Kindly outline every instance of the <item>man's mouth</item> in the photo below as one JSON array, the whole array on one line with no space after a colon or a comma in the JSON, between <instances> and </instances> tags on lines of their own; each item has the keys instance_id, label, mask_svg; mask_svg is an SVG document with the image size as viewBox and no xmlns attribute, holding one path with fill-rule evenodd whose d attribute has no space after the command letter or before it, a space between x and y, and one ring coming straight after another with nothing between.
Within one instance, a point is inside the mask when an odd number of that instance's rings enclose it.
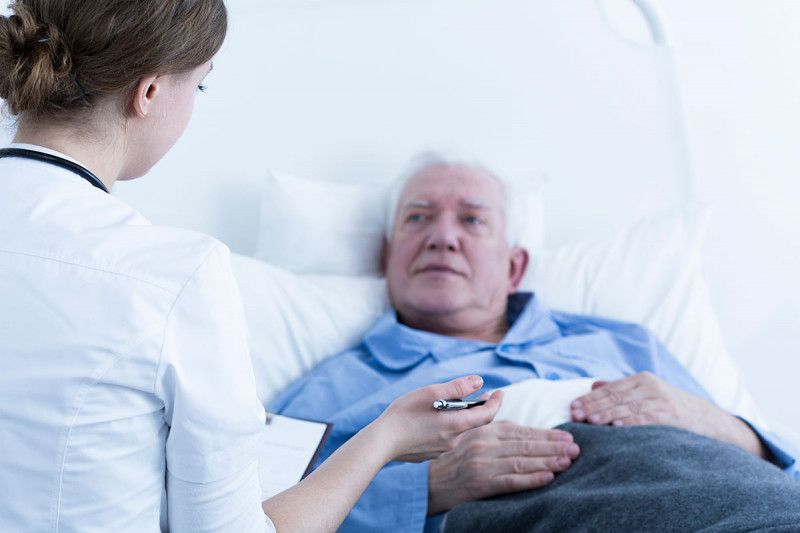
<instances>
[{"instance_id":1,"label":"man's mouth","mask_svg":"<svg viewBox=\"0 0 800 533\"><path fill-rule=\"evenodd\" d=\"M451 274L462 275L462 273L450 266L442 264L429 264L431 265L426 265L416 270L415 273L419 274L422 273L438 273Z\"/></svg>"}]
</instances>

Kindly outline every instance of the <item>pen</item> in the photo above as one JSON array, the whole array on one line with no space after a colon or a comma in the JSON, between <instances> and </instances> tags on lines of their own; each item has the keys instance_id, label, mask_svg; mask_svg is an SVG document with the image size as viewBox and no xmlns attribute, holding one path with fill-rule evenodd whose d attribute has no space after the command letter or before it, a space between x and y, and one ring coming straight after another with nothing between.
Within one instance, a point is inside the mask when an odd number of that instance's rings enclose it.
<instances>
[{"instance_id":1,"label":"pen","mask_svg":"<svg viewBox=\"0 0 800 533\"><path fill-rule=\"evenodd\" d=\"M441 399L433 402L433 407L437 410L443 410L466 409L484 404L487 400L486 399L470 400L463 400L457 399L447 400Z\"/></svg>"}]
</instances>

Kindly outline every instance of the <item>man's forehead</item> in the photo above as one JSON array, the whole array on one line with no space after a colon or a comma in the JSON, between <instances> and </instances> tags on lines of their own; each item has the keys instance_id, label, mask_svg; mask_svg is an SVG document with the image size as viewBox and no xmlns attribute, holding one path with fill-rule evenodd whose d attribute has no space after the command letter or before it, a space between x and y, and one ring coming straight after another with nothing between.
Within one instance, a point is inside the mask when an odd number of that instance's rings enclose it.
<instances>
[{"instance_id":1,"label":"man's forehead","mask_svg":"<svg viewBox=\"0 0 800 533\"><path fill-rule=\"evenodd\" d=\"M503 202L503 190L501 184L492 175L480 168L458 165L454 166L436 165L418 173L408 181L401 197L401 207L410 206L424 207L444 203L458 204L466 207L483 208L496 207Z\"/></svg>"},{"instance_id":2,"label":"man's forehead","mask_svg":"<svg viewBox=\"0 0 800 533\"><path fill-rule=\"evenodd\" d=\"M434 200L409 199L401 204L401 208L408 209L420 208L427 209L432 209L438 207L441 202ZM468 198L463 198L457 201L460 207L482 210L489 210L495 207L497 207L486 201Z\"/></svg>"}]
</instances>

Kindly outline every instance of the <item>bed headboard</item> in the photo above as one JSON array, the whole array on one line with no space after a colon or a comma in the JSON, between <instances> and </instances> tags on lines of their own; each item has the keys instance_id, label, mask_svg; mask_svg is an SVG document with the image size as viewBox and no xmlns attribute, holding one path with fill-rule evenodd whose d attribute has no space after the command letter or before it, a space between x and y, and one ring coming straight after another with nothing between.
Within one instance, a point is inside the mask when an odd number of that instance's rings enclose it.
<instances>
[{"instance_id":1,"label":"bed headboard","mask_svg":"<svg viewBox=\"0 0 800 533\"><path fill-rule=\"evenodd\" d=\"M658 207L691 197L692 182L671 51L666 42L666 31L650 1L426 0L229 0L230 33L208 80L209 92L198 96L194 119L177 147L143 179L115 185L115 191L155 222L192 228L215 235L237 252L251 254L255 247L261 183L269 167L314 179L378 183L392 180L410 156L427 148L448 149L480 160L510 180L543 183L547 218L546 243L553 244L607 233ZM620 8L630 10L640 6L656 42L650 45L631 40L618 26Z\"/></svg>"}]
</instances>

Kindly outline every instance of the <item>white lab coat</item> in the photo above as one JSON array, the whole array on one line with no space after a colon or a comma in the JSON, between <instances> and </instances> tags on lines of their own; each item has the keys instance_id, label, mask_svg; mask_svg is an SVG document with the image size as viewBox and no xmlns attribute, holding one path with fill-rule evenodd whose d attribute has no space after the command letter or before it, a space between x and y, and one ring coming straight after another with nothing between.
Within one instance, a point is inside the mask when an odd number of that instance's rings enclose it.
<instances>
[{"instance_id":1,"label":"white lab coat","mask_svg":"<svg viewBox=\"0 0 800 533\"><path fill-rule=\"evenodd\" d=\"M69 171L44 163L14 158L0 158L0 531L159 531L162 492L166 480L171 531L262 531L273 527L261 510L256 458L264 425L264 411L257 399L238 290L231 272L228 248L210 237L188 231L153 226L133 209Z\"/></svg>"}]
</instances>

